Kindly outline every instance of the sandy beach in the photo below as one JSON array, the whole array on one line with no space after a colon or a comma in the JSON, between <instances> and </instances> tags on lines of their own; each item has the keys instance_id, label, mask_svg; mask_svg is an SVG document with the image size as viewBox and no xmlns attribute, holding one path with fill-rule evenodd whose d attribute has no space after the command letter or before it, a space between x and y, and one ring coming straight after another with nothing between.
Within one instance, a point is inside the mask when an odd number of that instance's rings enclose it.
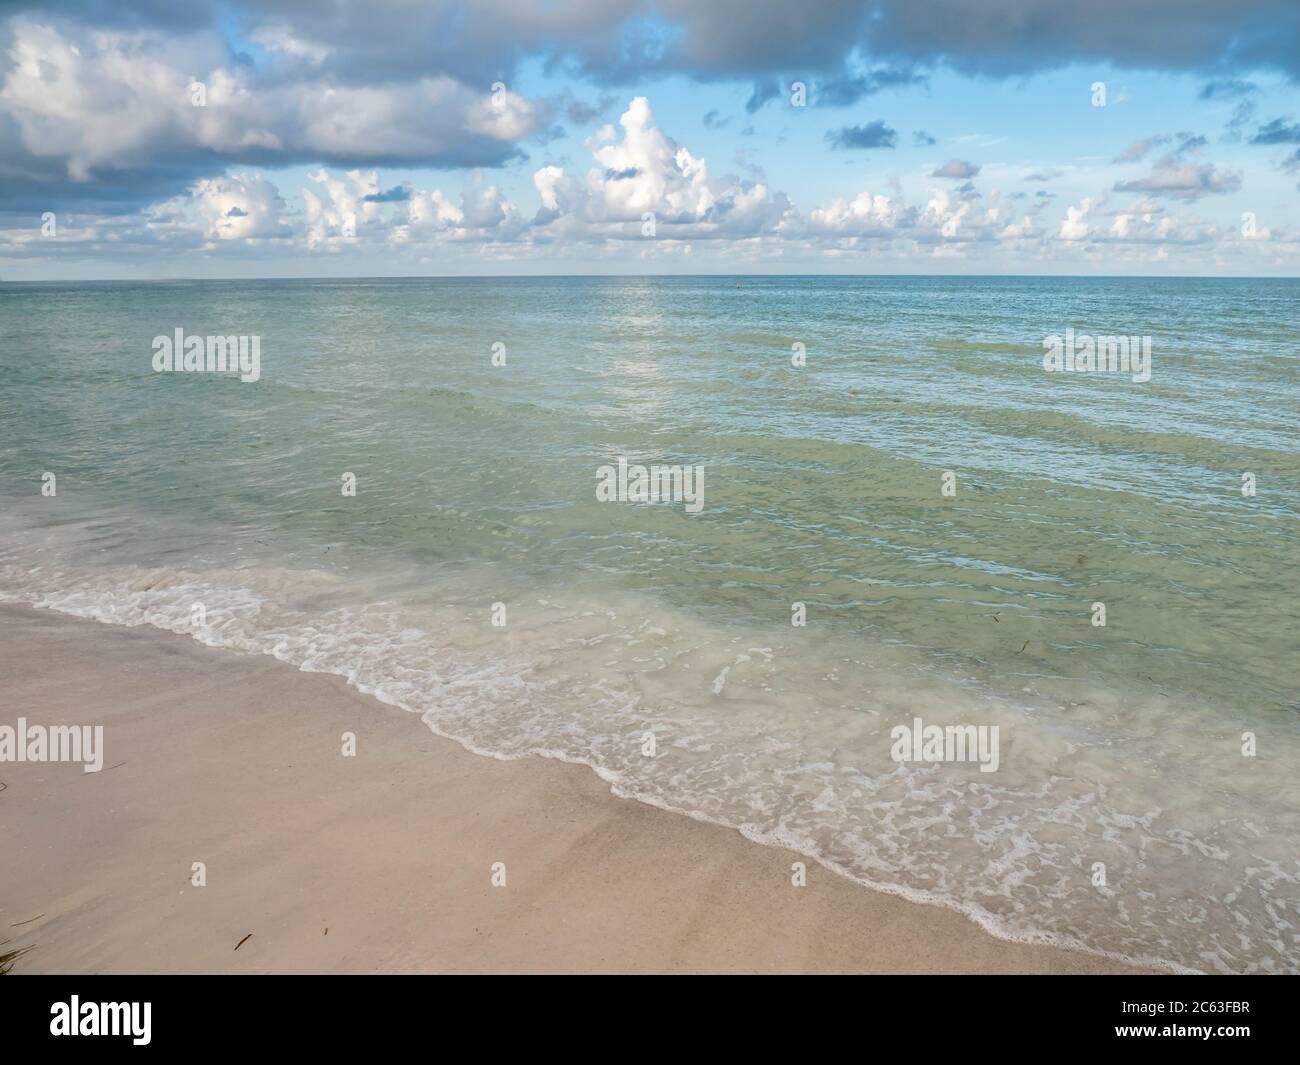
<instances>
[{"instance_id":1,"label":"sandy beach","mask_svg":"<svg viewBox=\"0 0 1300 1065\"><path fill-rule=\"evenodd\" d=\"M365 697L334 676L303 673L273 659L218 650L154 629L109 626L23 606L0 608L0 689L6 693L3 722L104 726L104 769L86 774L78 764L6 763L0 766L0 921L4 950L31 947L14 968L18 973L637 972L1085 973L1135 971L1079 952L999 941L959 914L862 888L809 861L805 888L791 885L793 852L752 843L734 831L616 797L589 769L537 758L506 762L476 755L430 732L415 716ZM343 733L356 733L356 757L341 755ZM192 885L194 862L205 865L206 887ZM493 864L505 864L505 886L492 885Z\"/></svg>"}]
</instances>

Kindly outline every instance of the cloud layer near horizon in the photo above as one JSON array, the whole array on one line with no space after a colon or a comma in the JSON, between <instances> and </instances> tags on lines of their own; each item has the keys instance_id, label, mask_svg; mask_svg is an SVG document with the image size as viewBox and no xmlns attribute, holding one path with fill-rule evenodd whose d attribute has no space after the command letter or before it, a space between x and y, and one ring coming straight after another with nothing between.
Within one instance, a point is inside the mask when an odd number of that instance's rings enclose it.
<instances>
[{"instance_id":1,"label":"cloud layer near horizon","mask_svg":"<svg viewBox=\"0 0 1300 1065\"><path fill-rule=\"evenodd\" d=\"M695 242L768 238L845 251L874 240L903 241L917 248L957 247L974 242L1014 242L1027 250L1046 242L1160 244L1269 239L1267 229L1247 236L1221 230L1191 215L1174 212L1153 197L1112 203L1099 196L1068 207L1059 220L1049 214L1050 197L1009 196L995 189L984 195L969 182L954 189L937 180L924 203L907 203L896 188L830 200L802 215L787 195L762 182L711 173L707 163L659 129L648 99L636 96L619 119L619 129L605 125L587 140L593 165L581 174L546 165L533 173L536 205L515 204L477 170L458 197L437 188L394 187L385 191L377 169L315 170L299 204L290 204L266 175L250 170L197 182L189 191L150 207L140 218L100 218L64 232L65 246L111 243L125 247L220 250L223 244L254 242L264 246L329 251L366 246L478 243L496 245L507 255L560 242L657 247L666 254L685 252ZM1132 183L1143 191L1167 193L1173 199L1188 200L1207 183L1192 164L1190 176L1160 163L1149 178ZM971 177L969 165L954 160L932 176L942 179Z\"/></svg>"},{"instance_id":2,"label":"cloud layer near horizon","mask_svg":"<svg viewBox=\"0 0 1300 1065\"><path fill-rule=\"evenodd\" d=\"M957 157L933 166L928 194L909 202L897 185L797 205L799 189L775 189L752 163L744 176L725 173L659 127L648 98L626 88L665 75L750 85L750 115L781 101L792 77L807 81L812 107L846 108L883 92L923 88L936 69L1000 79L1085 62L1203 74L1205 100L1238 101L1230 133L1243 143L1293 151L1274 165L1300 170L1293 118L1256 115L1254 71L1300 82L1300 5L1280 0L1186 0L1173 21L1161 0L1103 0L1085 7L1056 0L992 0L977 6L941 0L838 0L809 7L767 1L599 0L353 3L268 2L48 0L10 5L0 27L0 255L37 254L29 215L48 210L65 217L58 247L40 245L40 255L80 254L107 246L118 256L149 247L198 249L217 255L236 245L274 254L430 244L480 244L495 256L574 243L609 249L643 243L647 215L663 255L706 241L757 242L845 255L869 242L904 242L908 253L941 257L972 245L1002 243L1030 256L1046 242L1234 246L1253 241L1295 242L1287 228L1216 223L1194 214L1196 203L1241 190L1243 174L1207 158L1207 138L1164 129L1134 144L1113 161L1130 171L1066 205L1017 187L1058 170L1012 176ZM616 127L604 126L585 139L589 167L551 163L530 168L533 199L506 195L491 171L519 164L570 126L592 123L617 100L625 107ZM875 118L826 131L825 151L889 153L905 140L886 120ZM457 170L459 191L381 183L386 168ZM513 87L525 62L568 73L571 90L526 94ZM309 188L286 190L274 171L287 166L311 167ZM720 129L731 120L711 112L704 125ZM925 131L912 131L913 144L935 143Z\"/></svg>"}]
</instances>

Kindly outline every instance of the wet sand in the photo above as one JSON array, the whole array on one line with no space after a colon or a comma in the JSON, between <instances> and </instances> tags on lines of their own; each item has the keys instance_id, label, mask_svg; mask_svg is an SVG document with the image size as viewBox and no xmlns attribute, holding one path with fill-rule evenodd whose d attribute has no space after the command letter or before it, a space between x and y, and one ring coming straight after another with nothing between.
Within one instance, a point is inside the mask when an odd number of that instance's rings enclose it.
<instances>
[{"instance_id":1,"label":"wet sand","mask_svg":"<svg viewBox=\"0 0 1300 1065\"><path fill-rule=\"evenodd\" d=\"M85 774L79 764L0 763L0 953L30 945L14 973L638 972L1087 973L1143 971L1073 951L997 940L960 914L863 888L788 850L753 843L734 831L617 797L587 768L536 758L506 762L480 756L431 733L416 716L361 695L336 676L304 673L273 659L210 648L158 629L115 627L26 607L0 606L0 724L103 725L104 769ZM792 863L807 862L807 886L792 886ZM356 756L341 754L346 732L356 735ZM195 862L203 862L207 886L193 885ZM504 863L504 886L492 884L495 863Z\"/></svg>"}]
</instances>

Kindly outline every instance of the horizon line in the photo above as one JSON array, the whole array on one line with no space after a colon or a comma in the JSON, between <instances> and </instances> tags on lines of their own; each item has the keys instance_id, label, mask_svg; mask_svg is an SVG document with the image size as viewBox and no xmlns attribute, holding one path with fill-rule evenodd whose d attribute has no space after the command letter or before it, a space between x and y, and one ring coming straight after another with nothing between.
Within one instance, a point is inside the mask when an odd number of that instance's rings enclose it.
<instances>
[{"instance_id":1,"label":"horizon line","mask_svg":"<svg viewBox=\"0 0 1300 1065\"><path fill-rule=\"evenodd\" d=\"M731 273L711 272L689 273L605 273L539 274L385 274L363 275L269 275L201 277L93 277L26 279L0 279L0 285L80 284L96 283L149 284L184 282L326 281L471 280L607 279L737 278L862 279L943 279L1166 280L1252 281L1300 280L1300 275L1127 274L903 273Z\"/></svg>"}]
</instances>

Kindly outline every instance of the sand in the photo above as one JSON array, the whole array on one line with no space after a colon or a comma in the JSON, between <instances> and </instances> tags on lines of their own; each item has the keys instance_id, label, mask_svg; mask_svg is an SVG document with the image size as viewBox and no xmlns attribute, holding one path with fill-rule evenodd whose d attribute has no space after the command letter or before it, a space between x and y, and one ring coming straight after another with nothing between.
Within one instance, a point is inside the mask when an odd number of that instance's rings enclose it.
<instances>
[{"instance_id":1,"label":"sand","mask_svg":"<svg viewBox=\"0 0 1300 1065\"><path fill-rule=\"evenodd\" d=\"M337 677L304 673L273 659L211 648L155 629L117 627L24 607L0 607L0 724L103 725L104 771L86 774L78 764L0 762L0 952L31 945L15 973L637 972L1084 973L1141 971L1077 952L995 939L959 913L863 888L785 849L755 844L734 831L616 797L589 769L537 758L506 762L476 755L430 732L416 716L358 694ZM807 861L807 886L792 886L792 862ZM356 757L341 755L344 732L356 733ZM205 865L206 887L192 884L194 862ZM493 864L505 863L505 886L492 885Z\"/></svg>"}]
</instances>

